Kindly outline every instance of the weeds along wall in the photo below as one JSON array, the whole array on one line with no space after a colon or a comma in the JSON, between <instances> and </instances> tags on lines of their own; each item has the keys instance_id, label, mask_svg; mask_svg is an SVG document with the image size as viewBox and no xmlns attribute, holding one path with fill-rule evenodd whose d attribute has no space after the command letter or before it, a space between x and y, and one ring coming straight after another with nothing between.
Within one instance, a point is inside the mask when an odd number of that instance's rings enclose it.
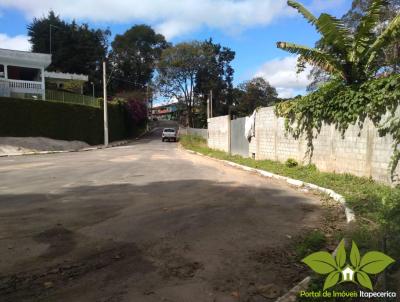
<instances>
[{"instance_id":1,"label":"weeds along wall","mask_svg":"<svg viewBox=\"0 0 400 302\"><path fill-rule=\"evenodd\" d=\"M36 100L29 100L0 97L0 136L28 137L30 136L35 137L40 136L63 140L77 140L86 142L91 145L103 143L103 109L79 105L48 102ZM121 140L129 137L132 133L132 126L129 120L126 110L122 104L111 104L108 106L109 128L110 141Z\"/></svg>"}]
</instances>

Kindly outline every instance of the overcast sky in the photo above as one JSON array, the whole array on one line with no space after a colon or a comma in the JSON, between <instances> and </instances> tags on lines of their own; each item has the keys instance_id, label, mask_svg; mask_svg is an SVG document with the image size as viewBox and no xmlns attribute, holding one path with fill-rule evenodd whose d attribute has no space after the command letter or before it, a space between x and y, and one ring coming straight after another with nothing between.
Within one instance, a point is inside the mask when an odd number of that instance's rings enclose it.
<instances>
[{"instance_id":1,"label":"overcast sky","mask_svg":"<svg viewBox=\"0 0 400 302\"><path fill-rule=\"evenodd\" d=\"M26 36L26 27L34 18L46 15L49 10L53 10L63 18L69 20L75 19L79 22L87 22L93 27L110 28L113 35L123 32L135 24L147 23L157 31L165 35L168 40L175 43L187 40L203 40L212 37L214 41L228 47L236 51L236 58L233 64L235 71L235 85L256 76L262 76L277 88L280 96L288 97L303 93L308 82L306 71L302 74L296 74L296 58L276 48L276 41L288 41L313 46L319 36L311 26L282 0L139 0L0 0L0 48L29 50L30 46ZM351 0L304 0L302 3L318 16L322 12L327 12L339 17L351 7Z\"/></svg>"}]
</instances>

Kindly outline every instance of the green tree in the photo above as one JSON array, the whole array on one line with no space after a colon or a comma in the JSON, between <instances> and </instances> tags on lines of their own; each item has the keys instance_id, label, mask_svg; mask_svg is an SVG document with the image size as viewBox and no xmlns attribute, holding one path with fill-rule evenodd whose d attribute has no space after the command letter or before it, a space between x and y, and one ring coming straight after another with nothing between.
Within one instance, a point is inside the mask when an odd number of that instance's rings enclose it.
<instances>
[{"instance_id":1,"label":"green tree","mask_svg":"<svg viewBox=\"0 0 400 302\"><path fill-rule=\"evenodd\" d=\"M52 62L47 70L71 73L79 73L88 75L90 80L100 89L100 83L102 70L101 66L102 60L106 57L108 45L109 30L92 29L86 24L79 25L74 21L68 23L64 21L51 10L46 17L40 18L36 18L28 26L28 34L32 47L32 52L50 53L50 30L51 32L51 46Z\"/></svg>"},{"instance_id":2,"label":"green tree","mask_svg":"<svg viewBox=\"0 0 400 302\"><path fill-rule=\"evenodd\" d=\"M390 74L399 73L400 71L399 64L400 66L400 44L399 37L394 37L388 45L384 46L377 59L377 64L383 67L381 71ZM372 5L373 0L353 0L351 9L342 17L344 24L351 29L354 33L362 20L368 12L368 8ZM386 25L400 12L400 0L387 0L382 8L378 23L375 29L375 33L378 35L384 30Z\"/></svg>"},{"instance_id":3,"label":"green tree","mask_svg":"<svg viewBox=\"0 0 400 302\"><path fill-rule=\"evenodd\" d=\"M136 90L141 90L145 89L152 79L156 63L160 58L162 50L166 49L169 45L166 41L164 36L155 32L150 26L144 25L136 25L131 28L121 35L116 35L112 45L111 60L113 67L113 86L117 91Z\"/></svg>"},{"instance_id":4,"label":"green tree","mask_svg":"<svg viewBox=\"0 0 400 302\"><path fill-rule=\"evenodd\" d=\"M223 47L219 44L214 44L211 38L202 43L202 45L206 52L211 54L209 64L203 66L197 74L196 80L195 91L202 101L201 109L203 113L201 116L203 124L206 124L206 109L207 99L211 90L213 94L213 111L214 115L227 115L232 104L233 78L234 70L231 64L235 57L235 52L226 47Z\"/></svg>"},{"instance_id":5,"label":"green tree","mask_svg":"<svg viewBox=\"0 0 400 302\"><path fill-rule=\"evenodd\" d=\"M259 107L265 107L270 106L274 104L278 101L278 94L275 88L268 83L267 81L260 77L256 77L249 81L239 84L237 88L234 92L235 96L235 101L233 105L233 113L239 116L246 116L251 115L254 110Z\"/></svg>"},{"instance_id":6,"label":"green tree","mask_svg":"<svg viewBox=\"0 0 400 302\"><path fill-rule=\"evenodd\" d=\"M396 15L382 31L378 36L376 30L382 11L385 5L384 0L372 0L365 14L354 31L345 26L344 22L328 14L321 14L318 19L299 3L293 0L289 0L287 4L299 11L309 22L315 26L318 31L322 36L321 48L313 48L286 42L278 42L277 46L282 49L292 53L300 55L300 63L307 62L334 76L342 79L348 84L361 83L373 77L382 67L379 63L379 58L384 48L392 43L393 39L398 39L400 32L400 15Z\"/></svg>"},{"instance_id":7,"label":"green tree","mask_svg":"<svg viewBox=\"0 0 400 302\"><path fill-rule=\"evenodd\" d=\"M346 26L350 28L352 32L355 32L357 28L360 24L362 19L366 14L373 1L374 0L353 0L352 5L348 12L341 18ZM393 19L397 15L400 10L400 0L386 0L383 7L382 6L382 11L379 19L380 23L384 23Z\"/></svg>"},{"instance_id":8,"label":"green tree","mask_svg":"<svg viewBox=\"0 0 400 302\"><path fill-rule=\"evenodd\" d=\"M382 67L379 72L389 74L399 73L400 46L399 39L395 39L380 52L376 64ZM351 8L341 19L347 28L348 27L353 34L357 29L362 19L368 11L368 9L372 2L372 0L353 0ZM378 25L374 29L376 35L381 33L387 23L395 17L400 11L400 0L388 0L382 9L382 12L380 16ZM310 91L314 91L322 84L330 80L330 75L317 67L313 67L310 73L309 77L312 81L307 88ZM323 38L316 43L316 48L323 48Z\"/></svg>"},{"instance_id":9,"label":"green tree","mask_svg":"<svg viewBox=\"0 0 400 302\"><path fill-rule=\"evenodd\" d=\"M167 97L175 98L185 106L187 113L187 121L190 126L194 126L194 110L199 108L199 99L195 92L196 80L201 70L210 66L212 60L213 54L210 48L203 47L203 43L196 41L188 43L180 43L163 51L157 67L158 76L157 81L160 92Z\"/></svg>"}]
</instances>

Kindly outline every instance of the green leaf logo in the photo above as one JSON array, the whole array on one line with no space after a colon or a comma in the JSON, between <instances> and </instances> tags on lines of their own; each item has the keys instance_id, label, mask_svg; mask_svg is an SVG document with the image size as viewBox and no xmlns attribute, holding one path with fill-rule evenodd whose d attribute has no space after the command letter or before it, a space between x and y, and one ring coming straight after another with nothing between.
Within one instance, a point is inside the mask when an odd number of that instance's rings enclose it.
<instances>
[{"instance_id":1,"label":"green leaf logo","mask_svg":"<svg viewBox=\"0 0 400 302\"><path fill-rule=\"evenodd\" d=\"M358 281L360 285L369 289L372 291L373 290L372 283L367 273L360 271L356 273L357 278L357 282Z\"/></svg>"},{"instance_id":2,"label":"green leaf logo","mask_svg":"<svg viewBox=\"0 0 400 302\"><path fill-rule=\"evenodd\" d=\"M353 240L352 245L352 246L350 254L350 261L352 265L355 269L358 269L359 267L361 258L358 247L357 246Z\"/></svg>"},{"instance_id":3,"label":"green leaf logo","mask_svg":"<svg viewBox=\"0 0 400 302\"><path fill-rule=\"evenodd\" d=\"M339 271L335 271L331 273L327 276L327 277L324 283L324 286L323 290L325 290L336 285L339 281L340 276L340 272Z\"/></svg>"},{"instance_id":4,"label":"green leaf logo","mask_svg":"<svg viewBox=\"0 0 400 302\"><path fill-rule=\"evenodd\" d=\"M308 265L311 269L320 274L328 274L336 270L337 268L336 263L332 256L332 255L327 252L317 252L308 256L302 260L304 263Z\"/></svg>"},{"instance_id":5,"label":"green leaf logo","mask_svg":"<svg viewBox=\"0 0 400 302\"><path fill-rule=\"evenodd\" d=\"M344 240L342 240L339 245L337 251L335 259L336 261L337 267L340 268L344 267L344 266L346 263L346 253L344 245Z\"/></svg>"},{"instance_id":6,"label":"green leaf logo","mask_svg":"<svg viewBox=\"0 0 400 302\"><path fill-rule=\"evenodd\" d=\"M350 264L347 264L347 257L344 240L342 240L337 248L336 255L333 257L330 253L321 251L312 254L301 260L310 267L314 271L319 274L328 275L325 280L323 291L334 286L340 282L353 282L371 290L372 292L373 288L371 279L369 275L379 274L395 261L390 257L381 252L373 251L366 253L362 258L355 242L353 240L350 255Z\"/></svg>"},{"instance_id":7,"label":"green leaf logo","mask_svg":"<svg viewBox=\"0 0 400 302\"><path fill-rule=\"evenodd\" d=\"M361 258L360 269L363 271L368 274L377 274L381 272L386 269L386 267L395 262L392 258L380 252L373 251L366 253L362 259Z\"/></svg>"}]
</instances>

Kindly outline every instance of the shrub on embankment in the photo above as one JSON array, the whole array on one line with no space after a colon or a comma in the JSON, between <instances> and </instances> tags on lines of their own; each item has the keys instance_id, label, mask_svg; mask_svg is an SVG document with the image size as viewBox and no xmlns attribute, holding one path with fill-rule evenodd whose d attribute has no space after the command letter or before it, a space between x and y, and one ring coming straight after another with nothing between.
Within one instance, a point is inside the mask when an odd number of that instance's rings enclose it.
<instances>
[{"instance_id":1,"label":"shrub on embankment","mask_svg":"<svg viewBox=\"0 0 400 302\"><path fill-rule=\"evenodd\" d=\"M29 137L27 136L38 137L38 136L64 140L77 140L86 142L93 145L103 143L103 109L73 104L58 103L36 100L31 100L0 97L0 136ZM108 105L109 133L110 141L122 140L133 136L145 125L144 120L137 124L132 120L124 103L113 103Z\"/></svg>"}]
</instances>

